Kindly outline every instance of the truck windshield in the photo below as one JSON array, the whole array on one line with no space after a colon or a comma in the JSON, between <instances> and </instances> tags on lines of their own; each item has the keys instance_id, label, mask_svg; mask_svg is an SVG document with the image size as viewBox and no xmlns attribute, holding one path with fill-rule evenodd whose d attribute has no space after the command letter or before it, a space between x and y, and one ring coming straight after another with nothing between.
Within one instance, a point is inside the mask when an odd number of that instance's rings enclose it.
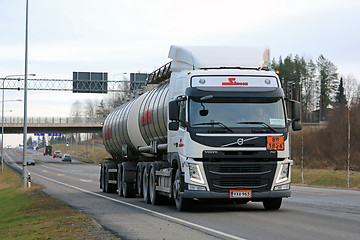
<instances>
[{"instance_id":1,"label":"truck windshield","mask_svg":"<svg viewBox=\"0 0 360 240\"><path fill-rule=\"evenodd\" d=\"M248 127L255 128L285 128L285 118L283 102L281 98L243 98L245 97L235 98L215 97L205 101L201 101L200 98L192 97L189 103L189 122L191 127L204 127L202 128L216 127L217 125L210 123L220 123L231 129L236 128Z\"/></svg>"}]
</instances>

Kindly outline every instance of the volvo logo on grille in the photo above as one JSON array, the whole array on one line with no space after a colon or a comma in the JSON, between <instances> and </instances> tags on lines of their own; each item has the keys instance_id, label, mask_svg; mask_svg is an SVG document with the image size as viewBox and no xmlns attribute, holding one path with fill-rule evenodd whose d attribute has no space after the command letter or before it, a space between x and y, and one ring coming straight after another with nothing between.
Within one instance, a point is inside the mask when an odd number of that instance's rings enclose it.
<instances>
[{"instance_id":1,"label":"volvo logo on grille","mask_svg":"<svg viewBox=\"0 0 360 240\"><path fill-rule=\"evenodd\" d=\"M243 145L244 141L244 139L243 138L239 138L238 140L237 138L237 144L239 145Z\"/></svg>"},{"instance_id":2,"label":"volvo logo on grille","mask_svg":"<svg viewBox=\"0 0 360 240\"><path fill-rule=\"evenodd\" d=\"M245 142L257 139L258 138L260 137L255 136L257 137L245 138L247 139L241 138L239 138L234 142L222 145L221 147L229 147L237 144L238 146L242 146Z\"/></svg>"}]
</instances>

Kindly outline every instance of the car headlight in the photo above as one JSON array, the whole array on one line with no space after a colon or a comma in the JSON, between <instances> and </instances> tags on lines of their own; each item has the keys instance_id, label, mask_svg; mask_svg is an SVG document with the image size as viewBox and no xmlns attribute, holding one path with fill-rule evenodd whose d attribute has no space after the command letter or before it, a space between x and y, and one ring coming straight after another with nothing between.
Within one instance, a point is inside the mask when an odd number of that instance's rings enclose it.
<instances>
[{"instance_id":1,"label":"car headlight","mask_svg":"<svg viewBox=\"0 0 360 240\"><path fill-rule=\"evenodd\" d=\"M280 169L276 183L280 183L288 180L289 174L289 164L282 164L280 168Z\"/></svg>"},{"instance_id":2,"label":"car headlight","mask_svg":"<svg viewBox=\"0 0 360 240\"><path fill-rule=\"evenodd\" d=\"M203 180L199 166L200 165L194 164L189 163L188 165L189 169L190 180L194 182L195 182L199 183L204 184L204 180Z\"/></svg>"}]
</instances>

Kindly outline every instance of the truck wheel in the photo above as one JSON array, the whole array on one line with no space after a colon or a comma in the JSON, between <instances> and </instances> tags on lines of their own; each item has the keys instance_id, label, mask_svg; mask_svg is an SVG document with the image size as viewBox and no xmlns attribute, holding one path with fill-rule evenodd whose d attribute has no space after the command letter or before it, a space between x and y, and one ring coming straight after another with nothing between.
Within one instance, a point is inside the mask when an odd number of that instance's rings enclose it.
<instances>
[{"instance_id":1,"label":"truck wheel","mask_svg":"<svg viewBox=\"0 0 360 240\"><path fill-rule=\"evenodd\" d=\"M143 192L142 173L143 175L142 170L142 166L143 166L142 164L138 164L137 172L137 176L136 180L137 184L137 192L140 197L143 197Z\"/></svg>"},{"instance_id":2,"label":"truck wheel","mask_svg":"<svg viewBox=\"0 0 360 240\"><path fill-rule=\"evenodd\" d=\"M104 187L104 167L105 166L101 165L100 174L100 189L104 190L102 191L105 192Z\"/></svg>"},{"instance_id":3,"label":"truck wheel","mask_svg":"<svg viewBox=\"0 0 360 240\"><path fill-rule=\"evenodd\" d=\"M266 210L279 210L280 207L282 202L282 198L271 198L263 200L263 205Z\"/></svg>"},{"instance_id":4,"label":"truck wheel","mask_svg":"<svg viewBox=\"0 0 360 240\"><path fill-rule=\"evenodd\" d=\"M177 210L180 211L190 211L192 208L193 199L185 198L182 197L180 193L181 193L181 184L182 182L181 177L182 173L180 168L178 169L177 169L173 185L173 194Z\"/></svg>"},{"instance_id":5,"label":"truck wheel","mask_svg":"<svg viewBox=\"0 0 360 240\"><path fill-rule=\"evenodd\" d=\"M104 185L103 192L107 193L108 191L108 178L109 180L108 175L107 169L105 166L104 168Z\"/></svg>"},{"instance_id":6,"label":"truck wheel","mask_svg":"<svg viewBox=\"0 0 360 240\"><path fill-rule=\"evenodd\" d=\"M145 167L143 173L143 198L145 203L149 203L149 191L148 191L149 189L147 169L147 167Z\"/></svg>"},{"instance_id":7,"label":"truck wheel","mask_svg":"<svg viewBox=\"0 0 360 240\"><path fill-rule=\"evenodd\" d=\"M121 164L119 164L118 167L118 175L117 179L118 183L117 186L118 184L118 194L120 197L123 196L122 187L123 183L122 185L122 171Z\"/></svg>"},{"instance_id":8,"label":"truck wheel","mask_svg":"<svg viewBox=\"0 0 360 240\"><path fill-rule=\"evenodd\" d=\"M109 183L110 175L110 174L107 168L105 168L105 179L104 188L106 193L115 193L116 191L116 186L115 184L111 184Z\"/></svg>"},{"instance_id":9,"label":"truck wheel","mask_svg":"<svg viewBox=\"0 0 360 240\"><path fill-rule=\"evenodd\" d=\"M135 166L130 162L123 162L122 165L121 169L122 173L122 188L123 196L126 198L134 197L136 192L135 191L135 184L132 179L132 182L125 182L125 179L130 176L126 176L126 174L127 170L129 175L129 171L133 169L135 172Z\"/></svg>"},{"instance_id":10,"label":"truck wheel","mask_svg":"<svg viewBox=\"0 0 360 240\"><path fill-rule=\"evenodd\" d=\"M152 166L150 171L149 182L149 189L150 201L153 205L157 205L162 203L164 198L160 194L156 192L156 185L157 187L156 178L156 170L154 166Z\"/></svg>"}]
</instances>

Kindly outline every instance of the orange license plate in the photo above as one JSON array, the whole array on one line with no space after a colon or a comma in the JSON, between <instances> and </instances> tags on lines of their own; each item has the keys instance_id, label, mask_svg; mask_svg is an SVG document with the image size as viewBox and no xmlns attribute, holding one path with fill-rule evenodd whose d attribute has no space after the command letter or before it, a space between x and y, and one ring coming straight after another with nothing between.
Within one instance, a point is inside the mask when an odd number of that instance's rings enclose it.
<instances>
[{"instance_id":1,"label":"orange license plate","mask_svg":"<svg viewBox=\"0 0 360 240\"><path fill-rule=\"evenodd\" d=\"M268 136L267 139L267 149L270 150L284 150L284 137L282 136Z\"/></svg>"}]
</instances>

